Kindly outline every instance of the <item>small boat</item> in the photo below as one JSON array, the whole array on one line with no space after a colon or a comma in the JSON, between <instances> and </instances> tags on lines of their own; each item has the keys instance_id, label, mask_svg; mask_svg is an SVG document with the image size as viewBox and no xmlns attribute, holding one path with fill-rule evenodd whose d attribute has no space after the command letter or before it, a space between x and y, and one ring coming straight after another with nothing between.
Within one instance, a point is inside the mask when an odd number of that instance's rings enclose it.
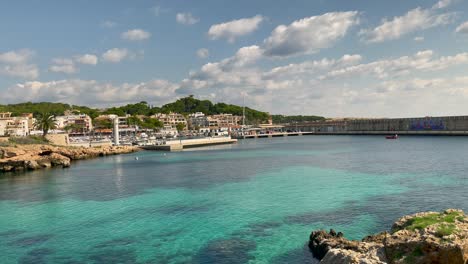
<instances>
[{"instance_id":1,"label":"small boat","mask_svg":"<svg viewBox=\"0 0 468 264\"><path fill-rule=\"evenodd\" d=\"M396 134L394 135L388 135L384 138L389 139L398 139L398 135Z\"/></svg>"}]
</instances>

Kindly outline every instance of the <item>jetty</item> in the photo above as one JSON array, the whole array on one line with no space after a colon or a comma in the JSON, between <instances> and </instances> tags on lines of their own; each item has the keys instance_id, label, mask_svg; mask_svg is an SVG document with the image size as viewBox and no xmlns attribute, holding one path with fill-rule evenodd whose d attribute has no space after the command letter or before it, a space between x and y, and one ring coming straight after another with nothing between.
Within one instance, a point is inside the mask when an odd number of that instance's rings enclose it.
<instances>
[{"instance_id":1,"label":"jetty","mask_svg":"<svg viewBox=\"0 0 468 264\"><path fill-rule=\"evenodd\" d=\"M163 144L159 145L145 145L140 147L145 150L166 151L180 151L184 149L191 148L210 146L214 145L231 144L236 143L238 139L233 139L230 137L208 137L204 138L190 139L177 140L167 141Z\"/></svg>"}]
</instances>

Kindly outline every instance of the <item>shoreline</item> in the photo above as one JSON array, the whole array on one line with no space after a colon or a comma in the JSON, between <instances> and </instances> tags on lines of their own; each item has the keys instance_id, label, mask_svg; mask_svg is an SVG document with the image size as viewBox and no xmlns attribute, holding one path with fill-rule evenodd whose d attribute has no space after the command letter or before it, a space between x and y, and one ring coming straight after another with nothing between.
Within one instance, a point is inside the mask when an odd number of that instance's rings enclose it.
<instances>
[{"instance_id":1,"label":"shoreline","mask_svg":"<svg viewBox=\"0 0 468 264\"><path fill-rule=\"evenodd\" d=\"M32 145L18 145L14 146L0 147L0 173L13 172L21 172L30 171L54 167L61 167L63 168L70 167L72 162L76 160L81 160L112 155L126 154L136 152L142 150L141 148L132 146L118 146L96 147L81 147L59 146L40 144L36 144Z\"/></svg>"},{"instance_id":2,"label":"shoreline","mask_svg":"<svg viewBox=\"0 0 468 264\"><path fill-rule=\"evenodd\" d=\"M346 239L343 233L331 229L329 233L324 230L315 230L310 234L309 247L314 257L324 264L352 264L356 263L379 264L393 263L398 264L409 263L420 264L429 263L452 264L463 264L468 263L468 217L462 210L454 209L448 209L442 212L424 212L403 216L394 223L390 232L385 231L374 235L368 235L360 241Z\"/></svg>"}]
</instances>

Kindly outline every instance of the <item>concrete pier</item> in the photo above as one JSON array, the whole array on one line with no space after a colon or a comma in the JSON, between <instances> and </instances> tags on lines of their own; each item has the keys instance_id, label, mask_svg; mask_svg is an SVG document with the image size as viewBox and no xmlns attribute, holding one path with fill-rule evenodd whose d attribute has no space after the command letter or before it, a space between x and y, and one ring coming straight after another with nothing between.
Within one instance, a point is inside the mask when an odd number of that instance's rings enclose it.
<instances>
[{"instance_id":1,"label":"concrete pier","mask_svg":"<svg viewBox=\"0 0 468 264\"><path fill-rule=\"evenodd\" d=\"M233 139L229 137L215 138L208 137L208 138L178 140L168 141L163 145L152 145L142 146L140 147L146 150L170 151L178 151L189 148L201 147L214 145L229 144L237 143L237 139Z\"/></svg>"}]
</instances>

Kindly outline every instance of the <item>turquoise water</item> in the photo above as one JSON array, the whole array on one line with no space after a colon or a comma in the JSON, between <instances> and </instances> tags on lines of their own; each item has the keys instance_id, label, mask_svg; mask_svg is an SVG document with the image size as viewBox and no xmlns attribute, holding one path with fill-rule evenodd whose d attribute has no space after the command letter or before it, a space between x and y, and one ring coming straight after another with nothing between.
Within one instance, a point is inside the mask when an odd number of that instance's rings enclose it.
<instances>
[{"instance_id":1,"label":"turquoise water","mask_svg":"<svg viewBox=\"0 0 468 264\"><path fill-rule=\"evenodd\" d=\"M465 161L468 153L468 139L463 137L404 137L398 140L386 140L381 137L349 136L304 136L272 139L245 140L231 146L221 146L174 153L142 152L78 162L68 169L52 169L16 175L0 175L0 241L1 263L316 263L306 246L310 232L318 228L332 228L344 232L347 238L359 239L368 234L390 228L393 221L402 215L424 210L440 210L451 207L468 210L468 165Z\"/></svg>"}]
</instances>

